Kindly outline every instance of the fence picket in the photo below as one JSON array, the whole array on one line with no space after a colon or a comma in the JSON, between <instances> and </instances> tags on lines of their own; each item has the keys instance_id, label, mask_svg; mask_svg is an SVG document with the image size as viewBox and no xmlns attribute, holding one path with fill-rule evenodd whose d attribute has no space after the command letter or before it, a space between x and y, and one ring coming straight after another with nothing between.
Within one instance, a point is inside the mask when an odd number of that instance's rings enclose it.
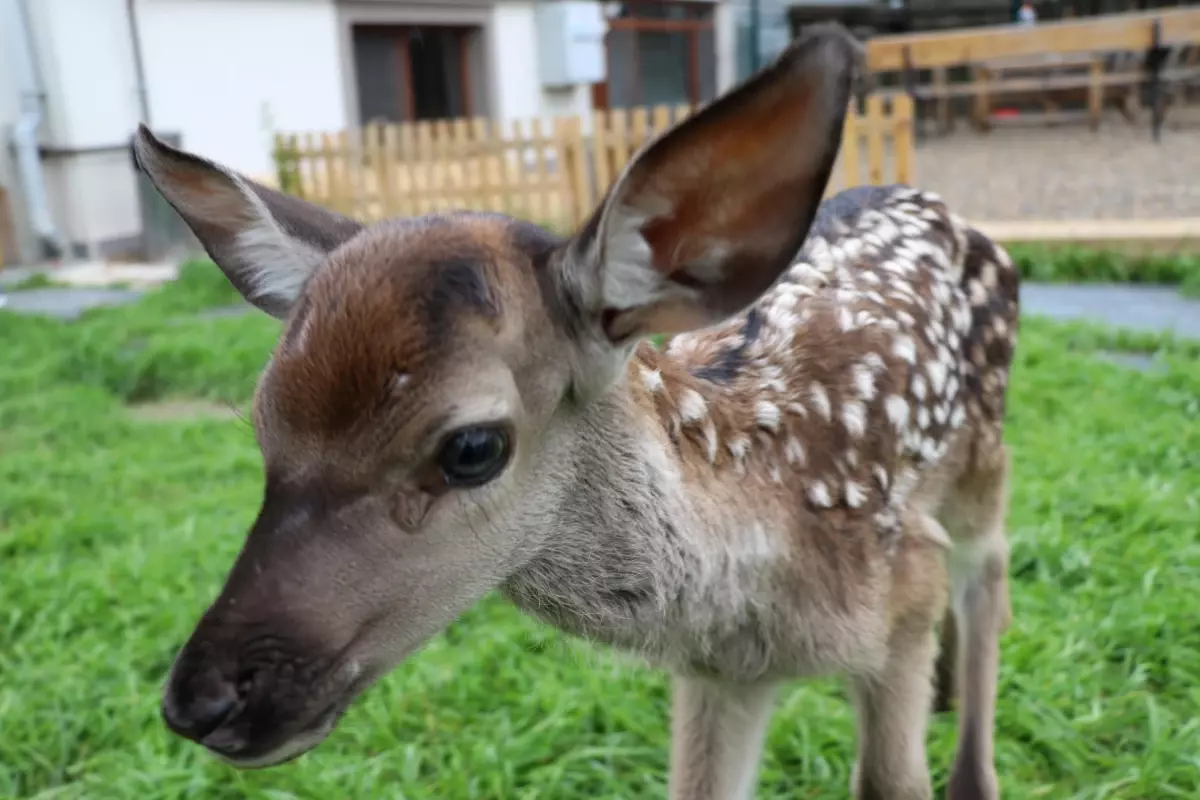
<instances>
[{"instance_id":1,"label":"fence picket","mask_svg":"<svg viewBox=\"0 0 1200 800\"><path fill-rule=\"evenodd\" d=\"M912 98L905 93L894 97L892 103L892 147L894 159L895 182L909 184L913 183L913 164L914 148L913 141L914 107Z\"/></svg>"},{"instance_id":2,"label":"fence picket","mask_svg":"<svg viewBox=\"0 0 1200 800\"><path fill-rule=\"evenodd\" d=\"M866 122L868 165L868 182L873 185L883 184L884 158L884 146L883 137L886 121L884 117L883 98L879 95L871 95L867 97L866 110Z\"/></svg>"}]
</instances>

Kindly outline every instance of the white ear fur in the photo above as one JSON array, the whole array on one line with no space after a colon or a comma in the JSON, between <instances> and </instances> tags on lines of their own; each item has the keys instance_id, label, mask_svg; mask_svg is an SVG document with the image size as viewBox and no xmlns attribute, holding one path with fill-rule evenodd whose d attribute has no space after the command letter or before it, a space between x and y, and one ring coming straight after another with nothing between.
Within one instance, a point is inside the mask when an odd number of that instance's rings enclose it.
<instances>
[{"instance_id":1,"label":"white ear fur","mask_svg":"<svg viewBox=\"0 0 1200 800\"><path fill-rule=\"evenodd\" d=\"M228 278L250 303L277 317L284 317L299 297L314 272L324 263L331 251L361 231L362 225L306 202L259 185L218 164L164 144L142 125L135 138L134 155L138 165L167 201L181 215Z\"/></svg>"},{"instance_id":2,"label":"white ear fur","mask_svg":"<svg viewBox=\"0 0 1200 800\"><path fill-rule=\"evenodd\" d=\"M862 49L842 26L812 25L773 63L740 86L646 144L623 171L590 222L577 234L569 251L567 285L575 287L580 307L597 317L611 343L653 333L677 333L716 323L745 308L771 286L800 248L815 215L840 146L840 135Z\"/></svg>"},{"instance_id":3,"label":"white ear fur","mask_svg":"<svg viewBox=\"0 0 1200 800\"><path fill-rule=\"evenodd\" d=\"M233 257L247 265L245 272L248 293L247 300L255 304L268 303L292 306L299 297L312 275L326 259L327 255L302 241L286 235L271 215L264 204L245 189L243 189L256 212L252 223L234 236Z\"/></svg>"}]
</instances>

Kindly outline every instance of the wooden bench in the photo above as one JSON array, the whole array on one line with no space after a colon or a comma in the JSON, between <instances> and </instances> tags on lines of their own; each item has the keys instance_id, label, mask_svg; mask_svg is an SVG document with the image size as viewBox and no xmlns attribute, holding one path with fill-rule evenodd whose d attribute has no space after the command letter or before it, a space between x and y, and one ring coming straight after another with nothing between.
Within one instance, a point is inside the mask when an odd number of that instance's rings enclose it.
<instances>
[{"instance_id":1,"label":"wooden bench","mask_svg":"<svg viewBox=\"0 0 1200 800\"><path fill-rule=\"evenodd\" d=\"M1074 91L1087 98L1087 113L1094 126L1106 99L1115 98L1123 102L1123 111L1131 112L1140 86L1144 86L1152 112L1152 131L1157 141L1161 128L1166 95L1184 96L1199 79L1193 54L1176 61L1178 48L1192 54L1200 41L1200 6L1117 14L1025 25L1001 25L958 30L876 36L866 42L868 69L874 74L898 73L904 87L921 105L936 102L943 129L949 121L949 102L956 98L1039 92L1046 98ZM999 58L1032 57L1050 53L1105 60L1113 53L1133 53L1139 66L1134 70L1098 69L1089 65L1072 73L1049 69L1026 71L1024 75L1010 73L994 80L980 80L978 74L964 84L949 84L945 77L945 70L974 64L980 73ZM933 72L933 85L920 85L920 73ZM980 99L974 117L979 121L981 108L990 107L990 100Z\"/></svg>"},{"instance_id":2,"label":"wooden bench","mask_svg":"<svg viewBox=\"0 0 1200 800\"><path fill-rule=\"evenodd\" d=\"M993 101L998 95L1032 98L1040 101L1045 112L1043 120L1050 121L1061 114L1059 103L1054 100L1081 95L1086 97L1088 125L1093 130L1098 129L1106 88L1110 86L1127 86L1141 81L1141 77L1132 73L1106 73L1104 56L1096 54L1068 54L1048 53L1043 55L991 60L971 65L976 90L973 116L976 126L983 130L991 129Z\"/></svg>"},{"instance_id":3,"label":"wooden bench","mask_svg":"<svg viewBox=\"0 0 1200 800\"><path fill-rule=\"evenodd\" d=\"M1038 119L1048 123L1078 115L1058 108L1059 102L1076 96L1086 101L1086 116L1092 130L1097 129L1103 108L1114 105L1130 123L1136 121L1140 90L1148 82L1144 53L1128 51L1115 53L1062 55L1050 53L1035 57L997 59L969 64L970 80L958 83L948 82L946 67L932 69L932 82L912 87L910 91L917 103L934 104L938 130L944 132L953 129L953 116L950 110L951 100L972 99L972 122L979 130L988 130L993 126L992 108L997 96L1033 98L1040 101L1046 111ZM1160 72L1165 104L1184 100L1200 83L1200 47L1186 46L1169 48Z\"/></svg>"}]
</instances>

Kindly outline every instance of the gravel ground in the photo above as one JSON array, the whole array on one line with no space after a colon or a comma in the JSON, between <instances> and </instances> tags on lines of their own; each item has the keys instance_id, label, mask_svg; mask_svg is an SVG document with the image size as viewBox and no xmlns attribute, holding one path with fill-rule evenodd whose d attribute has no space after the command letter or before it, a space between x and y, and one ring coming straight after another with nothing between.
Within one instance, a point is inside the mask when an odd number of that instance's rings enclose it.
<instances>
[{"instance_id":1,"label":"gravel ground","mask_svg":"<svg viewBox=\"0 0 1200 800\"><path fill-rule=\"evenodd\" d=\"M959 120L953 133L939 138L928 125L929 136L917 144L915 164L917 185L941 193L964 217L977 220L1147 218L1200 217L1200 107L1170 109L1160 143L1152 141L1148 114L1144 111L1132 125L1115 111L1106 111L1098 131L1092 133L1084 123L1064 123L1054 127L1026 125L996 128L983 135Z\"/></svg>"}]
</instances>

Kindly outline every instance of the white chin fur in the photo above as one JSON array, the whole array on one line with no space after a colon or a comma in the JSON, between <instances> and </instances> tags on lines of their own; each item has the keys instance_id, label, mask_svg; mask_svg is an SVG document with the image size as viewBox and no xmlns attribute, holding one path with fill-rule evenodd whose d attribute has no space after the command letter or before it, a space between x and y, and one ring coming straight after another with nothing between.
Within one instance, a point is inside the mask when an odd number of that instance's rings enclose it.
<instances>
[{"instance_id":1,"label":"white chin fur","mask_svg":"<svg viewBox=\"0 0 1200 800\"><path fill-rule=\"evenodd\" d=\"M214 753L218 759L238 769L259 769L272 767L299 756L314 748L328 736L332 729L332 724L325 724L316 729L304 732L285 743L276 749L262 756L247 759L233 758Z\"/></svg>"}]
</instances>

